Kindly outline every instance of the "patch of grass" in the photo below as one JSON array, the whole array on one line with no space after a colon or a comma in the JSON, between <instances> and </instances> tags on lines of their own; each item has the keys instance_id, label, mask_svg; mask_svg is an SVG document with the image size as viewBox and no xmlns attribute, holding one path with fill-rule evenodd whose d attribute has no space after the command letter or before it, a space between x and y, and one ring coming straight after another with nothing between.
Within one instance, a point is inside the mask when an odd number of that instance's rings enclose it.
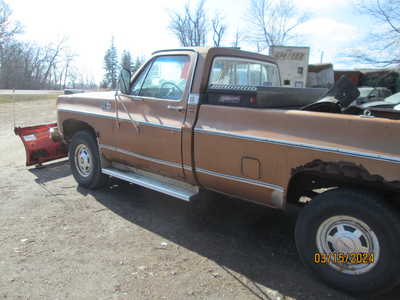
<instances>
[{"instance_id":1,"label":"patch of grass","mask_svg":"<svg viewBox=\"0 0 400 300\"><path fill-rule=\"evenodd\" d=\"M16 102L27 101L48 100L56 100L58 96L62 94L63 93L57 94L59 93L53 93L49 94L15 94L14 97ZM12 103L13 101L13 95L9 94L3 94L5 95L0 94L0 104L7 103Z\"/></svg>"}]
</instances>

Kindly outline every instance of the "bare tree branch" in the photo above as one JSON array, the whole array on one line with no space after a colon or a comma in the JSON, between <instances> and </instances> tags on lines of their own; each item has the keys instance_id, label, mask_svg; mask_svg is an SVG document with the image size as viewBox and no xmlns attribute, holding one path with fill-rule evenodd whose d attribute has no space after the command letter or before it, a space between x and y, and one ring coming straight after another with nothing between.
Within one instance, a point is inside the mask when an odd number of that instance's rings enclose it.
<instances>
[{"instance_id":1,"label":"bare tree branch","mask_svg":"<svg viewBox=\"0 0 400 300\"><path fill-rule=\"evenodd\" d=\"M171 31L177 38L182 46L205 46L206 42L206 38L209 31L209 22L206 16L206 12L204 7L205 3L205 0L200 0L197 6L192 10L188 3L185 5L183 13L175 11L170 14L170 21L169 28Z\"/></svg>"},{"instance_id":2,"label":"bare tree branch","mask_svg":"<svg viewBox=\"0 0 400 300\"><path fill-rule=\"evenodd\" d=\"M22 25L17 21L12 21L11 17L12 13L12 10L4 0L0 0L0 47L8 40L12 39L16 34L22 33L23 29Z\"/></svg>"},{"instance_id":3,"label":"bare tree branch","mask_svg":"<svg viewBox=\"0 0 400 300\"><path fill-rule=\"evenodd\" d=\"M287 43L297 35L294 32L297 27L308 20L309 16L298 12L292 0L280 0L277 2L270 0L251 0L251 4L249 9L247 18L252 28L251 32L253 32L249 37L258 48L260 50L275 45L283 45Z\"/></svg>"},{"instance_id":4,"label":"bare tree branch","mask_svg":"<svg viewBox=\"0 0 400 300\"><path fill-rule=\"evenodd\" d=\"M214 17L211 22L212 23L213 37L214 46L216 47L220 47L221 43L222 40L226 31L226 26L223 22L223 20L221 16L217 13Z\"/></svg>"},{"instance_id":5,"label":"bare tree branch","mask_svg":"<svg viewBox=\"0 0 400 300\"><path fill-rule=\"evenodd\" d=\"M234 39L232 43L232 47L239 48L240 46L240 44L242 40L242 33L238 30L240 29L237 29L234 35Z\"/></svg>"},{"instance_id":6,"label":"bare tree branch","mask_svg":"<svg viewBox=\"0 0 400 300\"><path fill-rule=\"evenodd\" d=\"M357 49L347 54L348 57L358 62L375 65L387 66L395 64L400 64L400 1L396 0L358 0L354 2L360 14L368 16L375 22L374 26L375 30L367 36L366 41L367 49Z\"/></svg>"},{"instance_id":7,"label":"bare tree branch","mask_svg":"<svg viewBox=\"0 0 400 300\"><path fill-rule=\"evenodd\" d=\"M51 49L51 53L48 64L47 69L44 75L43 80L45 82L47 81L48 77L50 74L51 69L55 67L56 63L56 61L64 47L67 40L67 37L63 37L57 44L56 47Z\"/></svg>"}]
</instances>

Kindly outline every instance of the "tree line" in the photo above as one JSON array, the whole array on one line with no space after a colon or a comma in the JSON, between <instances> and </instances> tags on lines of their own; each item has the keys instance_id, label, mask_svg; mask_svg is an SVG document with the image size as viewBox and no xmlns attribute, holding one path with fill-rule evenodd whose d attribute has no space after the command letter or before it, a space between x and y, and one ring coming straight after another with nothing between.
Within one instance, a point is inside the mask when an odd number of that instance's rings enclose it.
<instances>
[{"instance_id":1,"label":"tree line","mask_svg":"<svg viewBox=\"0 0 400 300\"><path fill-rule=\"evenodd\" d=\"M96 83L92 80L81 75L73 64L77 55L70 50L67 45L68 38L62 37L59 41L42 46L30 41L21 41L17 39L18 35L22 34L24 29L21 23L12 19L12 11L9 6L4 0L0 0L0 89L62 89L67 87L78 88L96 87Z\"/></svg>"},{"instance_id":2,"label":"tree line","mask_svg":"<svg viewBox=\"0 0 400 300\"><path fill-rule=\"evenodd\" d=\"M23 33L24 29L21 23L12 19L12 10L4 0L0 0L0 89L58 89L73 88L84 89L97 88L98 84L86 74L82 74L75 65L75 60L78 55L70 50L68 46L68 38L64 37L57 41L44 46L39 45L33 42L19 41L18 36ZM118 60L118 52L112 37L111 45L104 57L104 66L105 74L104 79L99 85L104 88L116 88L120 68L129 69L132 73L136 71L144 61L143 57L139 57L134 58L128 50L122 51L120 63Z\"/></svg>"}]
</instances>

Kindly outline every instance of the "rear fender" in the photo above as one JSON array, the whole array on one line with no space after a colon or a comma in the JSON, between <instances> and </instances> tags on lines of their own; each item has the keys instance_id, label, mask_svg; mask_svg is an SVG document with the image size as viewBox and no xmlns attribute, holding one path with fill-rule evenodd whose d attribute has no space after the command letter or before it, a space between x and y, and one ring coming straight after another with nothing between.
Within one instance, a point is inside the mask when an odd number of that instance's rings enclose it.
<instances>
[{"instance_id":1,"label":"rear fender","mask_svg":"<svg viewBox=\"0 0 400 300\"><path fill-rule=\"evenodd\" d=\"M15 127L14 130L15 134L19 136L24 145L26 153L26 166L29 166L62 158L68 156L67 147L60 138L57 138L57 134L53 134L57 131L57 123L52 123L48 124L44 124L26 127Z\"/></svg>"}]
</instances>

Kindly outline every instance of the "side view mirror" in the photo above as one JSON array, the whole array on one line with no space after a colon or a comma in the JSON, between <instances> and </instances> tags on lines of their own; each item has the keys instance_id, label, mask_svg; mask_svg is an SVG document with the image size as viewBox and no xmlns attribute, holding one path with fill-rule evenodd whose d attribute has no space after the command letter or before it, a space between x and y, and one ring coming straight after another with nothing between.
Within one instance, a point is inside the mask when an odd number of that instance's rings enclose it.
<instances>
[{"instance_id":1,"label":"side view mirror","mask_svg":"<svg viewBox=\"0 0 400 300\"><path fill-rule=\"evenodd\" d=\"M122 69L120 73L118 84L118 87L120 91L124 94L129 94L130 83L131 77L131 73L130 71L126 69Z\"/></svg>"}]
</instances>

